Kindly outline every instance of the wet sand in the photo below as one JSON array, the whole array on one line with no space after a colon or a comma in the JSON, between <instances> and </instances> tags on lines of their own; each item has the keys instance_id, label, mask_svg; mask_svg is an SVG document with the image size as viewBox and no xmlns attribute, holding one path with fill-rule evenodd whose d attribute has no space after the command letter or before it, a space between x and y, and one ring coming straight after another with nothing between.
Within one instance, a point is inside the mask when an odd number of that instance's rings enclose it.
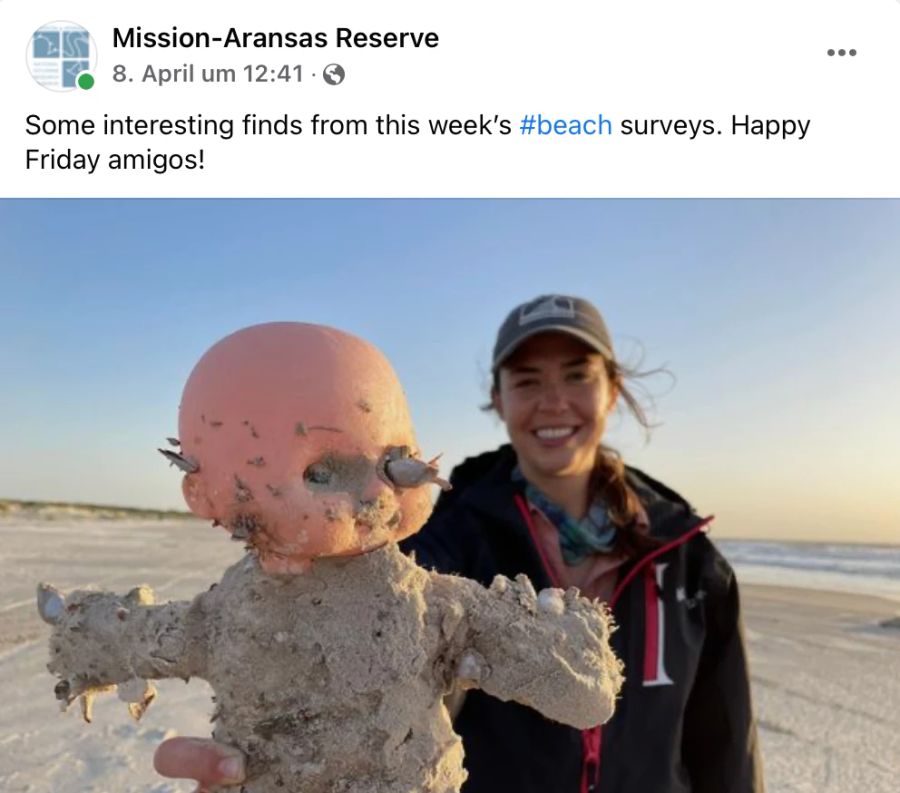
<instances>
[{"instance_id":1,"label":"wet sand","mask_svg":"<svg viewBox=\"0 0 900 793\"><path fill-rule=\"evenodd\" d=\"M891 793L900 789L900 629L881 627L881 623L900 614L900 603L876 597L782 587L749 585L742 588L743 608L750 656L753 693L762 746L767 790L779 793Z\"/></svg>"},{"instance_id":2,"label":"wet sand","mask_svg":"<svg viewBox=\"0 0 900 793\"><path fill-rule=\"evenodd\" d=\"M67 589L94 583L123 592L137 583L149 583L163 599L186 599L210 585L243 551L222 533L198 521L103 521L62 517L58 520L0 519L0 757L0 790L8 793L189 793L191 783L162 780L152 770L152 752L164 737L176 734L201 735L209 734L210 691L202 681L161 681L159 699L138 724L114 696L98 699L92 725L82 724L75 708L61 716L52 693L53 679L46 670L47 628L36 616L33 591L37 581L47 581ZM896 793L900 785L900 629L879 627L881 622L900 614L900 603L873 597L781 587L746 585L742 594L755 702L766 769L767 791L774 793Z\"/></svg>"}]
</instances>

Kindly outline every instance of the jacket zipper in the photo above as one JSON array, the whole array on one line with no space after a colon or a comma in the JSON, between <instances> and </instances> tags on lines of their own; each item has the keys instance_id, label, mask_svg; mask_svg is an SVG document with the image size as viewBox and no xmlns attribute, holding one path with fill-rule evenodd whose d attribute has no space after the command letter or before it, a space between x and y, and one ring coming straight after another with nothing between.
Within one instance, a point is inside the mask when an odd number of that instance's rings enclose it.
<instances>
[{"instance_id":1,"label":"jacket zipper","mask_svg":"<svg viewBox=\"0 0 900 793\"><path fill-rule=\"evenodd\" d=\"M581 786L582 793L594 793L599 785L599 765L602 734L600 728L591 729L582 731L582 741L584 749Z\"/></svg>"},{"instance_id":2,"label":"jacket zipper","mask_svg":"<svg viewBox=\"0 0 900 793\"><path fill-rule=\"evenodd\" d=\"M600 766L602 743L602 725L582 731L583 761L580 793L596 793L600 784ZM639 561L617 585L609 602L610 611L614 608L624 590L649 563L663 554L687 542L706 528L713 519L711 515L680 537L660 547L643 557ZM541 545L526 502L521 494L515 494L515 501L524 519L534 546L538 553L545 572L553 585L558 588L564 588L557 578Z\"/></svg>"}]
</instances>

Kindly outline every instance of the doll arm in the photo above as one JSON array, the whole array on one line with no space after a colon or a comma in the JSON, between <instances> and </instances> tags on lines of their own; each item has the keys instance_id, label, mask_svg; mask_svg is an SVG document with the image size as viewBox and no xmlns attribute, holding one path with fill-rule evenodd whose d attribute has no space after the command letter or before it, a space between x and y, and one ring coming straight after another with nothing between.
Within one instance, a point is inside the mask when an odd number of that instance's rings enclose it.
<instances>
[{"instance_id":1,"label":"doll arm","mask_svg":"<svg viewBox=\"0 0 900 793\"><path fill-rule=\"evenodd\" d=\"M118 687L120 698L129 703L129 711L138 719L155 696L155 689L147 679L201 676L205 667L204 615L199 597L193 603L173 602L158 606L154 605L154 595L149 587L137 587L123 597L107 592L78 590L65 597L53 587L42 584L38 586L38 609L42 619L52 625L48 670L60 679L54 690L64 709L78 697L82 698L82 711L86 721L91 721L91 702L94 694Z\"/></svg>"},{"instance_id":2,"label":"doll arm","mask_svg":"<svg viewBox=\"0 0 900 793\"><path fill-rule=\"evenodd\" d=\"M488 590L470 579L433 573L429 600L434 606L444 644L441 664L445 686L477 687L502 701L511 700L533 708L549 718L585 730L610 719L622 681L621 664L607 644L612 622L604 606L579 596L577 590L546 589L537 594L527 576L520 575L513 581L498 575Z\"/></svg>"}]
</instances>

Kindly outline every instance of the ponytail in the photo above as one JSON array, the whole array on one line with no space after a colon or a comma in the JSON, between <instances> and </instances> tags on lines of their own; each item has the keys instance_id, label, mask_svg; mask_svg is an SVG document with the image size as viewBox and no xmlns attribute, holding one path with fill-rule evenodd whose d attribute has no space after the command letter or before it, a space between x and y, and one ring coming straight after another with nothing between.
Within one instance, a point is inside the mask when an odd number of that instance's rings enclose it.
<instances>
[{"instance_id":1,"label":"ponytail","mask_svg":"<svg viewBox=\"0 0 900 793\"><path fill-rule=\"evenodd\" d=\"M598 451L596 462L589 481L589 490L593 498L600 498L606 504L610 518L618 528L613 552L631 557L643 554L658 547L660 543L638 528L638 522L641 512L641 505L635 493L627 484L624 464L617 451L601 445Z\"/></svg>"}]
</instances>

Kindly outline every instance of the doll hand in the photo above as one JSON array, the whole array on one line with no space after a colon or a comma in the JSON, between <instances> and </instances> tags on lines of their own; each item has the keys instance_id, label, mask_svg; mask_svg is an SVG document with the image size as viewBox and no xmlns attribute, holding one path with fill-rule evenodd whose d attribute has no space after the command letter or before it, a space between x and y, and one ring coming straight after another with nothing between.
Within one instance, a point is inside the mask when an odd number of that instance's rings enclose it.
<instances>
[{"instance_id":1,"label":"doll hand","mask_svg":"<svg viewBox=\"0 0 900 793\"><path fill-rule=\"evenodd\" d=\"M476 583L463 578L433 574L434 597L443 597L438 611L442 616L441 629L451 648L448 655L454 666L443 671L445 684L450 682L462 689L477 688L502 701L514 701L537 710L546 717L579 729L589 729L610 719L622 681L622 666L607 643L614 625L606 607L579 596L578 590L545 589L538 593L525 574L512 580L498 575L487 590Z\"/></svg>"}]
</instances>

